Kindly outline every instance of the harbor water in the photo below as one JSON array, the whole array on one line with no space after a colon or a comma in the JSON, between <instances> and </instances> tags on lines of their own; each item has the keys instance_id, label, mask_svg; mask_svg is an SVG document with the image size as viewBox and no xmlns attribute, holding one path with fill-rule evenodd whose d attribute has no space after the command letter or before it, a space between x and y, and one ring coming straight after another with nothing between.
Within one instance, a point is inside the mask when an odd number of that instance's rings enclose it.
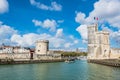
<instances>
[{"instance_id":1,"label":"harbor water","mask_svg":"<svg viewBox=\"0 0 120 80\"><path fill-rule=\"evenodd\" d=\"M80 60L78 61L77 61L73 63L58 62L56 63L46 63L30 64L25 64L9 65L0 65L0 80L120 80L120 68L113 67L101 65L97 64L87 63L88 62L84 60Z\"/></svg>"}]
</instances>

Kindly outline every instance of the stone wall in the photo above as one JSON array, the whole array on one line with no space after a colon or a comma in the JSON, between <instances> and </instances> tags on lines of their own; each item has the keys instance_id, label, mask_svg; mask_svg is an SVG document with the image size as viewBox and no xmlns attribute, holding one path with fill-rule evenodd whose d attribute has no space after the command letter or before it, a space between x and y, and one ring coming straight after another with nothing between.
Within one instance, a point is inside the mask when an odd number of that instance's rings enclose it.
<instances>
[{"instance_id":1,"label":"stone wall","mask_svg":"<svg viewBox=\"0 0 120 80\"><path fill-rule=\"evenodd\" d=\"M114 48L112 48L110 53L110 57L111 59L120 58L120 49Z\"/></svg>"},{"instance_id":2,"label":"stone wall","mask_svg":"<svg viewBox=\"0 0 120 80\"><path fill-rule=\"evenodd\" d=\"M21 60L29 60L30 58L30 53L18 53L20 54L11 53L7 54L9 53L1 53L0 55L0 59L8 59ZM38 60L48 60L57 59L61 59L61 55L59 54L47 54L43 55L37 54L33 54L33 59Z\"/></svg>"},{"instance_id":3,"label":"stone wall","mask_svg":"<svg viewBox=\"0 0 120 80\"><path fill-rule=\"evenodd\" d=\"M61 55L59 54L34 54L33 57L34 55L34 59L39 60L48 60L57 59L61 59Z\"/></svg>"},{"instance_id":4,"label":"stone wall","mask_svg":"<svg viewBox=\"0 0 120 80\"><path fill-rule=\"evenodd\" d=\"M17 54L13 53L1 53L0 55L0 59L30 59L30 54L28 53L21 53Z\"/></svg>"}]
</instances>

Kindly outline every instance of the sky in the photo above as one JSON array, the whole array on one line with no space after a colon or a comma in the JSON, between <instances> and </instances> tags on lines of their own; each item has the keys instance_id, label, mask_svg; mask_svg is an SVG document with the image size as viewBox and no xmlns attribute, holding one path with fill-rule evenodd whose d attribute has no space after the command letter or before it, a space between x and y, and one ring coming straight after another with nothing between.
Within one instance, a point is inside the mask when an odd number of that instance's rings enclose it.
<instances>
[{"instance_id":1,"label":"sky","mask_svg":"<svg viewBox=\"0 0 120 80\"><path fill-rule=\"evenodd\" d=\"M87 25L93 24L95 22L94 17L98 17L98 20L99 30L104 30L109 31L110 35L110 43L111 47L115 47L119 48L120 46L120 7L120 0L0 0L0 45L4 43L4 44L8 45L17 46L30 47L34 47L37 40L49 40L49 45L50 49L59 49L72 50L77 48L82 49L87 49Z\"/></svg>"}]
</instances>

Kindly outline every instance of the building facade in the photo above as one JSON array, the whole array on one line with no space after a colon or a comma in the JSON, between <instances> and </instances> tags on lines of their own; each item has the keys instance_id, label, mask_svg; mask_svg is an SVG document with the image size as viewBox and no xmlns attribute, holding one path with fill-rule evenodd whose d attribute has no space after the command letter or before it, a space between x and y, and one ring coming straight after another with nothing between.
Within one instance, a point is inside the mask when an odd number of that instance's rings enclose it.
<instances>
[{"instance_id":1,"label":"building facade","mask_svg":"<svg viewBox=\"0 0 120 80\"><path fill-rule=\"evenodd\" d=\"M13 53L13 47L11 46L1 46L0 53Z\"/></svg>"},{"instance_id":2,"label":"building facade","mask_svg":"<svg viewBox=\"0 0 120 80\"><path fill-rule=\"evenodd\" d=\"M28 48L17 46L9 46L3 45L1 46L0 47L0 53L18 53L16 54L21 53L29 53L30 52Z\"/></svg>"},{"instance_id":3,"label":"building facade","mask_svg":"<svg viewBox=\"0 0 120 80\"><path fill-rule=\"evenodd\" d=\"M38 54L47 54L49 50L49 41L47 40L38 40L36 43L35 53Z\"/></svg>"},{"instance_id":4,"label":"building facade","mask_svg":"<svg viewBox=\"0 0 120 80\"><path fill-rule=\"evenodd\" d=\"M30 53L30 52L29 48L17 46L15 47L13 47L14 54L15 53Z\"/></svg>"},{"instance_id":5,"label":"building facade","mask_svg":"<svg viewBox=\"0 0 120 80\"><path fill-rule=\"evenodd\" d=\"M116 50L110 48L109 36L109 32L105 31L98 31L98 25L96 24L92 25L89 25L88 28L88 59L106 59L113 58L113 57L114 51ZM120 57L120 52L116 53L118 55L114 55L115 56L117 57L114 57L115 59L116 58ZM120 50L120 49L116 49L119 50Z\"/></svg>"}]
</instances>

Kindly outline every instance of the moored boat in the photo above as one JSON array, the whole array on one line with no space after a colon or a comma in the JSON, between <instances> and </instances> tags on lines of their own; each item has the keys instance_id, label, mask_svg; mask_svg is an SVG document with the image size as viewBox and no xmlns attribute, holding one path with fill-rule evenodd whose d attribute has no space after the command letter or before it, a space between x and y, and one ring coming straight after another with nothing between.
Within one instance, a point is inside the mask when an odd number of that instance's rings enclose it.
<instances>
[{"instance_id":1,"label":"moored boat","mask_svg":"<svg viewBox=\"0 0 120 80\"><path fill-rule=\"evenodd\" d=\"M75 62L75 59L68 59L64 61L67 63Z\"/></svg>"}]
</instances>

